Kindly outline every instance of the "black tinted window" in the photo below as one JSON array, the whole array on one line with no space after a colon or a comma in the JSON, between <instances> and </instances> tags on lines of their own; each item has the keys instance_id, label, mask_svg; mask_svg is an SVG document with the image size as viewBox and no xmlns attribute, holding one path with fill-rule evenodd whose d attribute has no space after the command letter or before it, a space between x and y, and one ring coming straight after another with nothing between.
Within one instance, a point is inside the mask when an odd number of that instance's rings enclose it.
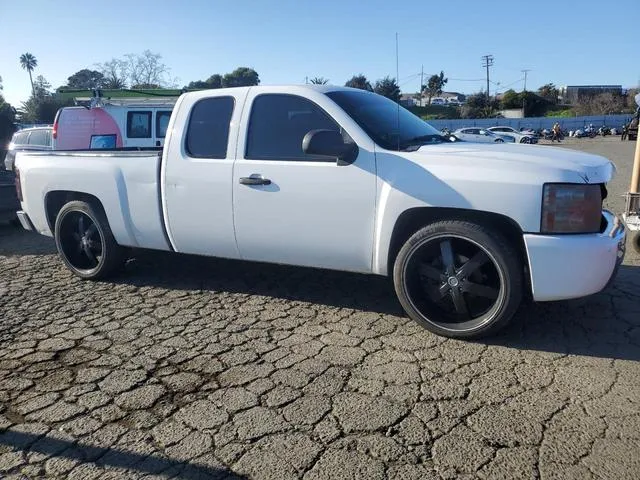
<instances>
[{"instance_id":1,"label":"black tinted window","mask_svg":"<svg viewBox=\"0 0 640 480\"><path fill-rule=\"evenodd\" d=\"M302 142L305 135L310 131L316 129L327 129L340 131L340 128L330 116L314 103L304 98L292 95L280 94L269 94L258 96L253 103L249 127L246 154L246 158L253 159L278 160L309 160L336 161L325 157L305 154L302 150Z\"/></svg>"},{"instance_id":2,"label":"black tinted window","mask_svg":"<svg viewBox=\"0 0 640 480\"><path fill-rule=\"evenodd\" d=\"M215 97L201 100L195 104L190 114L186 142L186 151L191 157L206 158L215 158L222 159L226 157L230 123L235 101L232 97Z\"/></svg>"},{"instance_id":3,"label":"black tinted window","mask_svg":"<svg viewBox=\"0 0 640 480\"><path fill-rule=\"evenodd\" d=\"M151 138L151 111L131 111L127 113L127 138Z\"/></svg>"},{"instance_id":4,"label":"black tinted window","mask_svg":"<svg viewBox=\"0 0 640 480\"><path fill-rule=\"evenodd\" d=\"M169 120L171 115L171 111L161 111L156 113L156 138L165 138Z\"/></svg>"}]
</instances>

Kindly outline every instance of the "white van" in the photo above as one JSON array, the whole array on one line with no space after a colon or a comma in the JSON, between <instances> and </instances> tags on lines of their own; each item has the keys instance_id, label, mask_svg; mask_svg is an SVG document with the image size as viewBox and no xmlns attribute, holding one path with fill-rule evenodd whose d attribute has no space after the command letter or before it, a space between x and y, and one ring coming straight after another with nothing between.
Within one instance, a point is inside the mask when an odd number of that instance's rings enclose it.
<instances>
[{"instance_id":1,"label":"white van","mask_svg":"<svg viewBox=\"0 0 640 480\"><path fill-rule=\"evenodd\" d=\"M122 101L103 103L86 107L82 106L66 107L59 110L56 115L53 128L54 150L71 150L163 147L169 119L176 99L170 100L147 102L139 100L133 101Z\"/></svg>"}]
</instances>

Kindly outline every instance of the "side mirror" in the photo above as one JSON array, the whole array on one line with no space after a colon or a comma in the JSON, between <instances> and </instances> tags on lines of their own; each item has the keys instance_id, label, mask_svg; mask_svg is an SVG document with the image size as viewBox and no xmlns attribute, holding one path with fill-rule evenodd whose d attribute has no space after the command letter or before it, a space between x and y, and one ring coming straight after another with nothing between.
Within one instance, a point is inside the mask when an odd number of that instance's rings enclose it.
<instances>
[{"instance_id":1,"label":"side mirror","mask_svg":"<svg viewBox=\"0 0 640 480\"><path fill-rule=\"evenodd\" d=\"M335 158L338 160L338 165L348 165L354 162L358 155L359 150L354 141L349 142L345 141L342 134L335 130L318 129L309 131L304 137L302 143L302 149L305 154L313 155L317 155Z\"/></svg>"}]
</instances>

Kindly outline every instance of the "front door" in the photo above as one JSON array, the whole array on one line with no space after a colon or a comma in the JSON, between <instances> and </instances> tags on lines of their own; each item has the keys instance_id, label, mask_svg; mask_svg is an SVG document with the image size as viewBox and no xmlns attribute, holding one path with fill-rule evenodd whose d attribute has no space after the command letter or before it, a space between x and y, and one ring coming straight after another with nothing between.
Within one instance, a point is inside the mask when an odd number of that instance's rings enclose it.
<instances>
[{"instance_id":1,"label":"front door","mask_svg":"<svg viewBox=\"0 0 640 480\"><path fill-rule=\"evenodd\" d=\"M302 150L302 140L309 131L316 129L330 129L345 132L334 118L317 104L304 97L287 94L260 94L250 92L247 102L251 111L244 142L240 141L233 176L234 206L236 239L241 257L250 260L364 272L371 272L376 190L375 154L371 145L359 145L359 153L355 163L348 165L338 165L335 159L306 155Z\"/></svg>"}]
</instances>

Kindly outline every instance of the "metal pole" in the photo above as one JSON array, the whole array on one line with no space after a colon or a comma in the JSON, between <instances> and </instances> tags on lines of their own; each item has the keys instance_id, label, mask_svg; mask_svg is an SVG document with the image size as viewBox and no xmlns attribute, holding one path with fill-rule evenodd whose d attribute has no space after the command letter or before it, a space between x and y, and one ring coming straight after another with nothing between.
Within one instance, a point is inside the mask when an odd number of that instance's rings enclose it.
<instances>
[{"instance_id":1,"label":"metal pole","mask_svg":"<svg viewBox=\"0 0 640 480\"><path fill-rule=\"evenodd\" d=\"M421 73L420 92L419 91L420 99L420 106L422 106L423 93L424 79L423 81L424 73L424 67L422 64Z\"/></svg>"},{"instance_id":2,"label":"metal pole","mask_svg":"<svg viewBox=\"0 0 640 480\"><path fill-rule=\"evenodd\" d=\"M636 143L634 159L633 170L630 188L629 193L640 193L640 140L637 136Z\"/></svg>"}]
</instances>

